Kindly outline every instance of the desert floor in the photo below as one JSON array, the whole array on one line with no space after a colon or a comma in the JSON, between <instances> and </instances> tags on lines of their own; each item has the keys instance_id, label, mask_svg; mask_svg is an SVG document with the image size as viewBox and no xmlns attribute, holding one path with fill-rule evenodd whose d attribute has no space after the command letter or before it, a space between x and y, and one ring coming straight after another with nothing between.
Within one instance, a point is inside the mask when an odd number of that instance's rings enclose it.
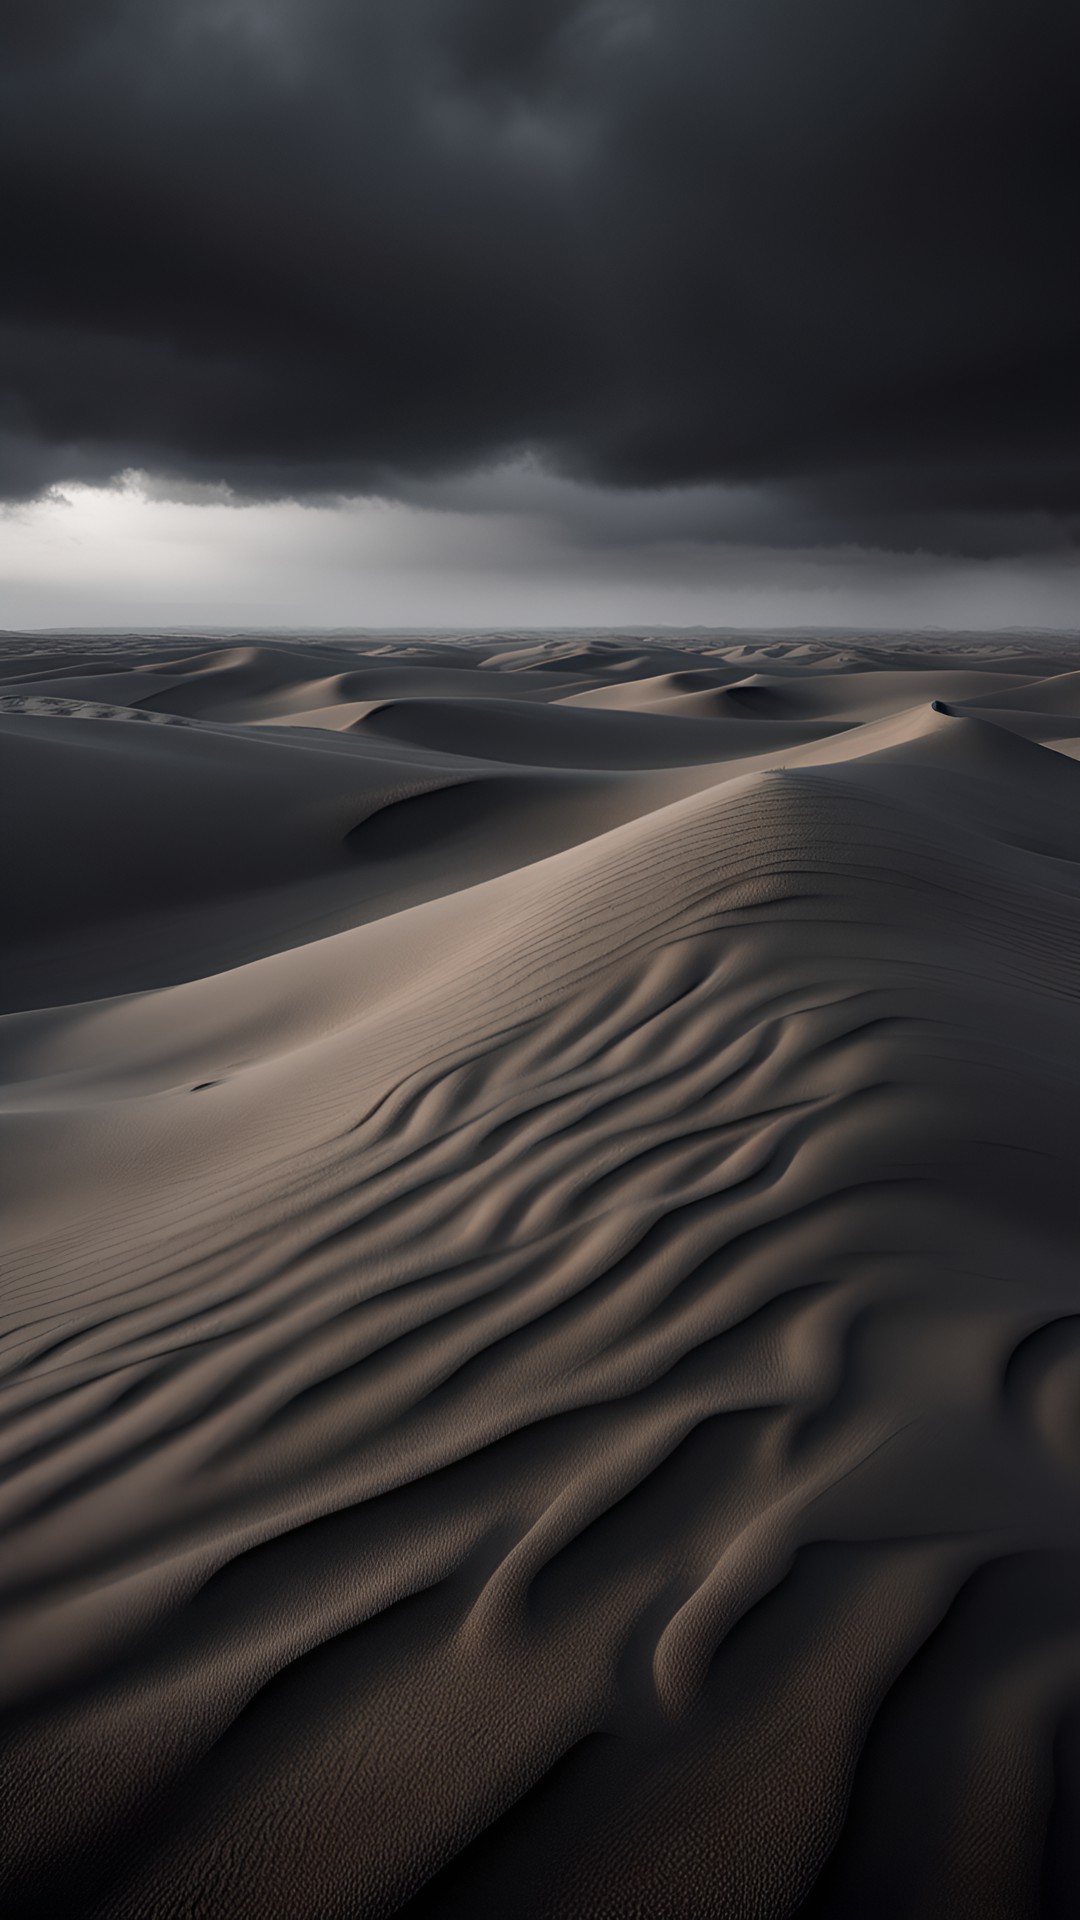
<instances>
[{"instance_id":1,"label":"desert floor","mask_svg":"<svg viewBox=\"0 0 1080 1920\"><path fill-rule=\"evenodd\" d=\"M1080 1838L1080 643L1053 636L575 636L270 639L26 636L0 648L4 939L1 996L4 1913L141 1920L368 1920L369 1916L990 1920L1077 1912Z\"/></svg>"}]
</instances>

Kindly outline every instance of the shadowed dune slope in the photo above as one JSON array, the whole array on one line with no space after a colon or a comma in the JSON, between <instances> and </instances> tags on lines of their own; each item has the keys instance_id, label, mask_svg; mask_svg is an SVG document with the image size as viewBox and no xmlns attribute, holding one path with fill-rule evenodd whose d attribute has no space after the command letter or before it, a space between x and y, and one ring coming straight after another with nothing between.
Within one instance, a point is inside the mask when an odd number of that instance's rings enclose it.
<instances>
[{"instance_id":1,"label":"shadowed dune slope","mask_svg":"<svg viewBox=\"0 0 1080 1920\"><path fill-rule=\"evenodd\" d=\"M879 646L849 638L673 641L521 640L408 641L202 647L129 640L83 674L74 641L25 656L0 690L0 726L27 822L8 877L19 933L0 1038L5 1253L1 1331L4 1913L118 1920L341 1916L755 1916L1072 1916L1080 1865L1080 1340L1075 1143L1080 1134L1080 767L1004 717L1070 713L1061 685L1036 702L1047 639ZM767 657L769 712L673 711L672 701L734 694ZM358 727L288 723L371 699Z\"/></svg>"}]
</instances>

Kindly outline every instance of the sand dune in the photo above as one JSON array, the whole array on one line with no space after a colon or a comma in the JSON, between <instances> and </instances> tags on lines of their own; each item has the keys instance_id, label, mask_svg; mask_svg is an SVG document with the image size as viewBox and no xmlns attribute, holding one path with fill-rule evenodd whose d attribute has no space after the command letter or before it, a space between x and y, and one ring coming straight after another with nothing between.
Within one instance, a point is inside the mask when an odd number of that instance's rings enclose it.
<instances>
[{"instance_id":1,"label":"sand dune","mask_svg":"<svg viewBox=\"0 0 1080 1920\"><path fill-rule=\"evenodd\" d=\"M1080 1111L1080 767L1040 721L1073 721L1078 650L1045 638L887 642L536 637L511 642L105 643L12 643L0 704L11 921L0 1024L5 1260L0 1438L4 1461L5 1913L146 1916L957 1916L1072 1915L1080 1872L1080 1320L1074 1159Z\"/></svg>"}]
</instances>

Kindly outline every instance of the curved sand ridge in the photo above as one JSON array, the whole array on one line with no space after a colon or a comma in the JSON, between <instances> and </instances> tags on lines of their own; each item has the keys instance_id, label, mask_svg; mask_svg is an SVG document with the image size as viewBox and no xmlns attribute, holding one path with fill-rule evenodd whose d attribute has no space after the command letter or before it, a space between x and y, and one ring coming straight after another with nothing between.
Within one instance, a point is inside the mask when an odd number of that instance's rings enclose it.
<instances>
[{"instance_id":1,"label":"curved sand ridge","mask_svg":"<svg viewBox=\"0 0 1080 1920\"><path fill-rule=\"evenodd\" d=\"M997 644L939 669L875 669L872 648L820 672L802 640L782 669L794 688L787 746L757 740L761 717L717 721L714 759L578 767L576 718L555 743L570 666L589 692L590 646L554 642L543 725L498 747L484 660L459 665L465 757L454 767L451 696L410 652L426 740L288 726L288 687L307 714L312 665L298 645L151 663L156 712L180 684L189 729L112 728L107 760L80 744L110 721L5 712L36 779L74 767L93 820L152 785L148 754L189 792L214 779L215 806L191 817L198 848L246 845L245 785L265 780L258 958L132 990L133 973L161 966L143 923L160 909L105 892L95 952L123 990L33 1007L20 968L0 1031L7 1180L2 1416L8 1912L101 1914L1002 1915L1072 1912L1080 1803L1080 1320L1073 1165L1080 1033L1080 772L1069 757L997 723L1016 687L1030 716L1039 678ZM304 848L333 868L338 929L273 944ZM24 883L27 953L80 944L88 907L41 918ZM393 861L396 817L412 898L380 914L368 869ZM137 705L141 656L80 686L78 699ZM250 673L252 718L198 720L199 684L239 701ZM436 836L439 788L477 796L449 839ZM235 938L223 907L191 903L208 946ZM321 685L354 699L353 669L320 646ZM404 656L380 653L395 690L372 710L399 715ZM657 678L630 646L601 673ZM511 648L501 726L519 709ZM806 740L808 710L835 731Z\"/></svg>"}]
</instances>

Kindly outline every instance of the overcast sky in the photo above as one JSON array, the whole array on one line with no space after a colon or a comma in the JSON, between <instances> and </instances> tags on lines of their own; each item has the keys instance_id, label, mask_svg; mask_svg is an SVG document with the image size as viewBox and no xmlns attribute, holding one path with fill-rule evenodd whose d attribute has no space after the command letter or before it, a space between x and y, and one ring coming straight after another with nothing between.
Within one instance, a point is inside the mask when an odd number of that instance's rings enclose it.
<instances>
[{"instance_id":1,"label":"overcast sky","mask_svg":"<svg viewBox=\"0 0 1080 1920\"><path fill-rule=\"evenodd\" d=\"M1080 624L1080 273L1078 263L1080 8L1070 0L273 0L42 0L0 15L0 155L6 192L0 313L0 624L938 624Z\"/></svg>"}]
</instances>

